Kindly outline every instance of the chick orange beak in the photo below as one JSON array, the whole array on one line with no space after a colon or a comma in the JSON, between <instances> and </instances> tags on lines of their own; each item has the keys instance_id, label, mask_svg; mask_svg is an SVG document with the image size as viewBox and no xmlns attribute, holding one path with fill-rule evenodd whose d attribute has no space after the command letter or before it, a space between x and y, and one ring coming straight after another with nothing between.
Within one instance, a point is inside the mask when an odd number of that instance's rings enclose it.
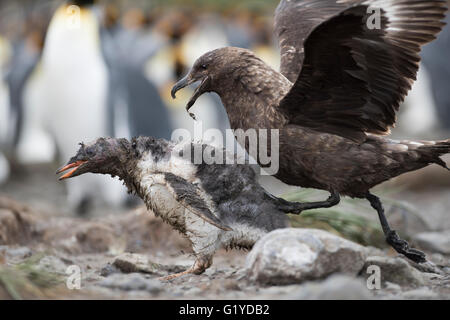
<instances>
[{"instance_id":1,"label":"chick orange beak","mask_svg":"<svg viewBox=\"0 0 450 320\"><path fill-rule=\"evenodd\" d=\"M56 173L57 174L63 173L64 172L70 169L73 169L59 178L60 181L70 178L80 166L87 162L88 161L76 161L76 162L69 164L59 169Z\"/></svg>"}]
</instances>

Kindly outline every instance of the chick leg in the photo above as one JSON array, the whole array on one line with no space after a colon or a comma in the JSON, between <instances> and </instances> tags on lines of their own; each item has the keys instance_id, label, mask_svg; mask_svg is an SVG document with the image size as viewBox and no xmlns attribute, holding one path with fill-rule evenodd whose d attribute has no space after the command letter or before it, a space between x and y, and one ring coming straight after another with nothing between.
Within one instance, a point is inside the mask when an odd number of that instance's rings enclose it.
<instances>
[{"instance_id":1,"label":"chick leg","mask_svg":"<svg viewBox=\"0 0 450 320\"><path fill-rule=\"evenodd\" d=\"M426 262L426 255L422 252L414 248L410 248L408 242L400 238L397 232L391 229L385 216L383 206L379 198L369 192L366 197L366 198L370 203L373 208L378 212L380 222L388 244L392 246L397 252L403 254L411 260L417 263L421 263Z\"/></svg>"},{"instance_id":2,"label":"chick leg","mask_svg":"<svg viewBox=\"0 0 450 320\"><path fill-rule=\"evenodd\" d=\"M197 257L197 258L192 267L182 272L174 274L159 278L159 280L164 281L168 281L187 275L192 274L199 275L201 274L208 268L212 265L212 256L203 256L201 257Z\"/></svg>"},{"instance_id":3,"label":"chick leg","mask_svg":"<svg viewBox=\"0 0 450 320\"><path fill-rule=\"evenodd\" d=\"M323 208L329 208L339 204L340 200L340 194L334 191L331 191L331 195L327 200L318 202L303 203L297 202L291 202L280 198L276 198L277 200L277 208L285 213L299 214L303 211L307 210Z\"/></svg>"}]
</instances>

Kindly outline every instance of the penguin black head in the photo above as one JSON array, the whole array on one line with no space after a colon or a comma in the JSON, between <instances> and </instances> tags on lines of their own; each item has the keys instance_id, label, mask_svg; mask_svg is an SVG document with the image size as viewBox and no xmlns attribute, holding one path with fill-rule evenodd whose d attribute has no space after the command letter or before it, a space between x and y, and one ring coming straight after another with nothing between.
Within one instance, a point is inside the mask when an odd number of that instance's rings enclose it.
<instances>
[{"instance_id":1,"label":"penguin black head","mask_svg":"<svg viewBox=\"0 0 450 320\"><path fill-rule=\"evenodd\" d=\"M59 174L68 171L58 179L63 180L81 175L87 173L109 174L113 176L118 176L123 179L128 178L129 173L133 170L137 163L141 158L150 156L153 162L157 162L169 155L170 148L168 148L169 142L161 139L157 139L150 137L133 138L130 143L127 139L105 138L98 138L95 142L87 144L81 143L77 154L63 167L56 172Z\"/></svg>"},{"instance_id":2,"label":"penguin black head","mask_svg":"<svg viewBox=\"0 0 450 320\"><path fill-rule=\"evenodd\" d=\"M56 172L59 174L69 170L71 170L59 178L59 180L63 180L81 175L87 173L99 173L104 174L119 175L123 174L124 166L132 156L132 145L127 139L99 138L95 142L87 144L80 143L80 147L76 155L63 167Z\"/></svg>"}]
</instances>

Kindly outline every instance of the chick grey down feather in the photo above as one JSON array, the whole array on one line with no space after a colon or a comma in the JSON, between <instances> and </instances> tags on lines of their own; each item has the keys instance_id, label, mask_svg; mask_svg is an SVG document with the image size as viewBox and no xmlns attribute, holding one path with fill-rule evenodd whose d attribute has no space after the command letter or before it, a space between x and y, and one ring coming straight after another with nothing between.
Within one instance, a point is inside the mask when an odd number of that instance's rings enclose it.
<instances>
[{"instance_id":1,"label":"chick grey down feather","mask_svg":"<svg viewBox=\"0 0 450 320\"><path fill-rule=\"evenodd\" d=\"M87 173L107 174L119 177L131 192L143 199L147 207L182 234L191 242L196 259L194 266L182 274L190 273L199 274L211 265L214 252L220 248L234 248L249 249L262 236L275 229L288 227L288 222L284 207L290 203L269 194L258 184L256 172L247 164L206 164L204 160L199 164L195 164L193 154L197 148L204 154L205 149L209 147L209 154L223 152L223 157L235 157L224 150L205 145L189 143L177 143L146 137L138 137L129 142L125 139L101 138L90 144L82 144L78 152L58 173L69 171L59 179L71 178Z\"/></svg>"}]
</instances>

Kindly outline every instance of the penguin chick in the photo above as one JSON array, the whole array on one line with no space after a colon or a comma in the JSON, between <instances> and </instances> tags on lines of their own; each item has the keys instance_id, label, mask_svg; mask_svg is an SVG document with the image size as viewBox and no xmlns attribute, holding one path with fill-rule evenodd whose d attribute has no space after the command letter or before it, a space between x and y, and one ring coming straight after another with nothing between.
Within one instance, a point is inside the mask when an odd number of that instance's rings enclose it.
<instances>
[{"instance_id":1,"label":"penguin chick","mask_svg":"<svg viewBox=\"0 0 450 320\"><path fill-rule=\"evenodd\" d=\"M211 265L215 251L220 248L233 248L250 249L257 240L267 233L275 229L288 227L287 217L280 208L285 201L274 197L266 192L258 183L256 173L249 165L235 164L207 164L206 157L201 161L194 161L194 155L223 155L221 163L230 163L234 156L223 150L206 145L190 143L178 143L147 137L138 137L129 142L125 139L99 138L96 142L81 146L77 154L62 168L57 173L68 172L61 176L60 180L71 178L87 173L107 174L119 177L128 188L129 193L134 193L144 200L147 207L191 241L196 260L192 267L184 272L166 277L165 281L187 274L201 274Z\"/></svg>"}]
</instances>

